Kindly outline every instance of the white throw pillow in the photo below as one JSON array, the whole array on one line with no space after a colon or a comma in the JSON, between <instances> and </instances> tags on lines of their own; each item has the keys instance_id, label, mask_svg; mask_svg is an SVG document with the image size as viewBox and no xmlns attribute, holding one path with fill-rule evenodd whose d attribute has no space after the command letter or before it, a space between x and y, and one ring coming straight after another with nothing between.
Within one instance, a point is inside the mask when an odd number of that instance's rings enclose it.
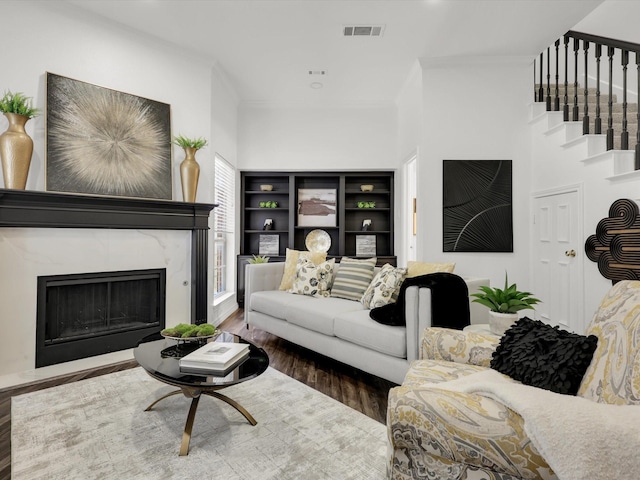
<instances>
[{"instance_id":1,"label":"white throw pillow","mask_svg":"<svg viewBox=\"0 0 640 480\"><path fill-rule=\"evenodd\" d=\"M406 276L407 272L407 268L397 268L387 263L378 272L361 298L361 302L365 308L373 308L383 306L390 303L396 303L400 288Z\"/></svg>"}]
</instances>

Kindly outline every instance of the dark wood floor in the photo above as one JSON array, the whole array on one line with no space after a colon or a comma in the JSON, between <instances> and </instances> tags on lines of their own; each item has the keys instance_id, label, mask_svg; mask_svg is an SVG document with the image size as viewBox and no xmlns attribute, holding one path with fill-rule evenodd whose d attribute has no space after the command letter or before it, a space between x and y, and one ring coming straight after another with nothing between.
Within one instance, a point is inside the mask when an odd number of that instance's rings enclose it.
<instances>
[{"instance_id":1,"label":"dark wood floor","mask_svg":"<svg viewBox=\"0 0 640 480\"><path fill-rule=\"evenodd\" d=\"M395 384L340 363L257 329L247 329L244 323L243 310L238 310L220 325L221 329L238 335L251 341L266 350L270 359L270 366L305 384L382 423L385 422L388 390ZM0 390L0 480L10 480L11 463L11 397L18 395L138 366L135 361L126 361L102 367Z\"/></svg>"}]
</instances>

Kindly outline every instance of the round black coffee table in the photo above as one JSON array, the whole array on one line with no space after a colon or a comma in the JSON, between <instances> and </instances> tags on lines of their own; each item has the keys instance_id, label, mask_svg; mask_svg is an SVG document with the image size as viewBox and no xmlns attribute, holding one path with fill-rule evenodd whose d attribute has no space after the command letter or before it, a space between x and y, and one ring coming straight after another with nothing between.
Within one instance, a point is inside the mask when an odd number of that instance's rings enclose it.
<instances>
[{"instance_id":1,"label":"round black coffee table","mask_svg":"<svg viewBox=\"0 0 640 480\"><path fill-rule=\"evenodd\" d=\"M180 388L163 396L147 407L144 411L149 411L159 402L168 397L181 393L192 399L184 430L179 456L188 455L191 434L200 396L204 394L221 400L232 406L238 411L253 425L258 424L250 413L234 400L216 391L255 378L264 372L270 363L267 353L262 349L236 335L223 332L217 337L208 341L243 343L249 344L249 357L237 367L230 371L223 374L212 374L206 375L181 372L179 366L179 358L204 345L198 342L186 343L173 339L163 338L159 333L148 336L142 339L134 350L134 358L149 375L162 382Z\"/></svg>"}]
</instances>

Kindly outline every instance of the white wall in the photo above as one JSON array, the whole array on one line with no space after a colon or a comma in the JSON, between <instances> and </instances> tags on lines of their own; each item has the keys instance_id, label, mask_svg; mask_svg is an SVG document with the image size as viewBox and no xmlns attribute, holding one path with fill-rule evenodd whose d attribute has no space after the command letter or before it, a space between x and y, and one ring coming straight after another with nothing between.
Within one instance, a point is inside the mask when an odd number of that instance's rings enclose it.
<instances>
[{"instance_id":1,"label":"white wall","mask_svg":"<svg viewBox=\"0 0 640 480\"><path fill-rule=\"evenodd\" d=\"M492 285L502 285L506 269L510 279L526 290L530 281L528 270L529 202L530 180L530 146L527 105L531 100L532 61L521 58L445 58L422 60L422 64L424 125L418 165L418 254L418 260L456 262L455 272L460 275L489 277ZM442 199L442 161L446 160L480 160L487 159L512 160L513 182L513 253L485 253L443 252L442 232L443 224Z\"/></svg>"},{"instance_id":2,"label":"white wall","mask_svg":"<svg viewBox=\"0 0 640 480\"><path fill-rule=\"evenodd\" d=\"M214 182L214 158L216 153L223 158L233 166L237 168L237 122L238 100L237 96L224 73L215 66L212 70L212 131L211 135L212 141L209 151L208 166L211 175L207 177L207 188L209 192L213 192ZM220 323L239 307L235 295L226 298L216 303L215 308L213 306L213 289L211 283L209 291L209 304L211 308L209 314L209 322L216 324ZM239 238L236 238L236 242L228 252L227 263L231 268L229 281L232 286L236 285L235 259L238 250ZM214 264L213 234L209 236L209 268L211 272ZM213 230L213 214L210 218L211 234ZM239 222L239 215L237 215L236 221ZM238 224L236 231L239 231L239 223ZM205 185L201 184L201 188Z\"/></svg>"},{"instance_id":3,"label":"white wall","mask_svg":"<svg viewBox=\"0 0 640 480\"><path fill-rule=\"evenodd\" d=\"M304 170L395 169L397 164L396 145L397 132L396 123L396 106L383 104L367 106L340 107L268 106L246 105L240 107L238 122L238 167L243 170Z\"/></svg>"},{"instance_id":4,"label":"white wall","mask_svg":"<svg viewBox=\"0 0 640 480\"><path fill-rule=\"evenodd\" d=\"M409 182L414 182L419 189L419 181L415 178L408 178L404 163L414 155L421 156L418 148L421 143L423 133L422 68L417 60L396 100L398 129L396 155L400 163L396 180L396 194L395 203L398 207L395 222L396 227L395 244L396 254L398 258L398 265L406 265L408 257L407 236L412 234L412 225L407 214L405 206L405 185Z\"/></svg>"},{"instance_id":5,"label":"white wall","mask_svg":"<svg viewBox=\"0 0 640 480\"><path fill-rule=\"evenodd\" d=\"M20 91L34 98L36 107L44 109L46 71L170 104L173 134L210 138L211 145L198 152L196 158L202 166L197 202L212 203L213 154L217 149L230 161L235 161L235 97L221 85L220 76L212 68L214 62L176 48L158 38L151 38L121 27L60 2L41 2L21 1L2 3L2 18L15 20L3 22L3 40L2 58L5 65L0 71L0 90ZM0 234L0 326L7 322L20 324L20 333L33 333L35 324L33 288L37 275L74 272L78 270L140 268L167 268L168 283L167 324L173 324L189 319L190 303L189 287L181 284L190 278L190 234L185 232L54 230L1 229ZM28 190L44 190L44 117L40 116L27 122L27 131L34 139L34 154L27 184ZM33 351L20 345L25 354L4 349L0 354L0 374L33 368ZM173 199L182 201L178 166L184 157L183 150L173 147ZM3 115L0 119L0 131L6 130L6 120ZM24 31L25 22L29 25L28 32Z\"/></svg>"}]
</instances>

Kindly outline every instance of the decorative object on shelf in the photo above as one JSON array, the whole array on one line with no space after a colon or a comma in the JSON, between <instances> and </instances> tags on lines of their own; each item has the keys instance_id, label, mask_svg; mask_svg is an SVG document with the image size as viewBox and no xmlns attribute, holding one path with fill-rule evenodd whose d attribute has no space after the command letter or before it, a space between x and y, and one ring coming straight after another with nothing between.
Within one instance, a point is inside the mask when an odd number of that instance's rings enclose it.
<instances>
[{"instance_id":1,"label":"decorative object on shelf","mask_svg":"<svg viewBox=\"0 0 640 480\"><path fill-rule=\"evenodd\" d=\"M39 113L38 109L32 106L32 99L20 93L13 93L8 90L0 101L0 111L4 113L9 123L8 129L0 135L0 154L5 188L25 190L33 149L33 142L25 130L25 123Z\"/></svg>"},{"instance_id":2,"label":"decorative object on shelf","mask_svg":"<svg viewBox=\"0 0 640 480\"><path fill-rule=\"evenodd\" d=\"M372 229L372 220L370 219L364 219L362 225L361 230L364 231L368 231Z\"/></svg>"},{"instance_id":3,"label":"decorative object on shelf","mask_svg":"<svg viewBox=\"0 0 640 480\"><path fill-rule=\"evenodd\" d=\"M336 226L337 222L336 209L337 189L310 189L300 188L298 191L298 226Z\"/></svg>"},{"instance_id":4,"label":"decorative object on shelf","mask_svg":"<svg viewBox=\"0 0 640 480\"><path fill-rule=\"evenodd\" d=\"M181 187L182 185L183 199L185 202L194 203L196 198L200 168L194 157L197 151L207 145L207 140L201 137L194 139L180 135L175 137L173 143L183 148L186 156L180 165Z\"/></svg>"},{"instance_id":5,"label":"decorative object on shelf","mask_svg":"<svg viewBox=\"0 0 640 480\"><path fill-rule=\"evenodd\" d=\"M259 241L259 255L272 255L277 256L279 253L279 235L265 235L261 234Z\"/></svg>"},{"instance_id":6,"label":"decorative object on shelf","mask_svg":"<svg viewBox=\"0 0 640 480\"><path fill-rule=\"evenodd\" d=\"M376 250L376 235L356 235L356 256L359 257L364 256L369 257L373 257L377 255Z\"/></svg>"},{"instance_id":7,"label":"decorative object on shelf","mask_svg":"<svg viewBox=\"0 0 640 480\"><path fill-rule=\"evenodd\" d=\"M79 81L53 74L47 72L46 77L46 189L51 191L172 200L172 170L170 105Z\"/></svg>"},{"instance_id":8,"label":"decorative object on shelf","mask_svg":"<svg viewBox=\"0 0 640 480\"><path fill-rule=\"evenodd\" d=\"M375 208L376 202L370 201L358 201L357 204L358 208Z\"/></svg>"},{"instance_id":9,"label":"decorative object on shelf","mask_svg":"<svg viewBox=\"0 0 640 480\"><path fill-rule=\"evenodd\" d=\"M259 203L259 207L262 208L277 208L278 206L278 202L276 201L260 201Z\"/></svg>"},{"instance_id":10,"label":"decorative object on shelf","mask_svg":"<svg viewBox=\"0 0 640 480\"><path fill-rule=\"evenodd\" d=\"M252 258L247 260L249 264L257 264L268 263L270 259L270 257L262 255L262 254L257 256L254 254Z\"/></svg>"},{"instance_id":11,"label":"decorative object on shelf","mask_svg":"<svg viewBox=\"0 0 640 480\"><path fill-rule=\"evenodd\" d=\"M443 160L443 252L513 252L512 171L512 160Z\"/></svg>"},{"instance_id":12,"label":"decorative object on shelf","mask_svg":"<svg viewBox=\"0 0 640 480\"><path fill-rule=\"evenodd\" d=\"M533 297L530 292L522 291L518 290L516 284L508 285L508 276L505 271L505 283L503 289L484 286L479 287L482 292L469 295L475 297L474 302L482 304L490 309L490 328L491 332L497 335L502 335L519 318L518 311L526 309L533 309L533 306L541 301Z\"/></svg>"},{"instance_id":13,"label":"decorative object on shelf","mask_svg":"<svg viewBox=\"0 0 640 480\"><path fill-rule=\"evenodd\" d=\"M268 218L264 220L263 230L273 230L274 228L274 223L273 219L269 218Z\"/></svg>"},{"instance_id":14,"label":"decorative object on shelf","mask_svg":"<svg viewBox=\"0 0 640 480\"><path fill-rule=\"evenodd\" d=\"M260 186L260 190L263 191L272 191L273 189L273 185L265 184L261 185Z\"/></svg>"},{"instance_id":15,"label":"decorative object on shelf","mask_svg":"<svg viewBox=\"0 0 640 480\"><path fill-rule=\"evenodd\" d=\"M308 233L305 239L305 245L310 252L328 252L331 245L331 238L329 234L324 230L320 229L315 229Z\"/></svg>"},{"instance_id":16,"label":"decorative object on shelf","mask_svg":"<svg viewBox=\"0 0 640 480\"><path fill-rule=\"evenodd\" d=\"M374 185L370 184L363 184L365 185L360 185L360 188L362 192L372 192L374 189Z\"/></svg>"}]
</instances>

